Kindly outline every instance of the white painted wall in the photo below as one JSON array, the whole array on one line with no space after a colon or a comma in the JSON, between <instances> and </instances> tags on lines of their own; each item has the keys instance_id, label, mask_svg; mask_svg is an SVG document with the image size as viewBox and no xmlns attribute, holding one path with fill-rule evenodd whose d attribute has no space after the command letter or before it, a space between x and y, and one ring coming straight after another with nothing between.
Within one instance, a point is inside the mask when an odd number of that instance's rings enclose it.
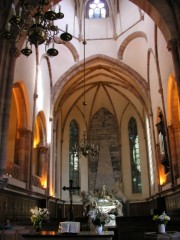
<instances>
[{"instance_id":1,"label":"white painted wall","mask_svg":"<svg viewBox=\"0 0 180 240\"><path fill-rule=\"evenodd\" d=\"M86 38L91 39L87 41L86 50L86 57L92 56L96 54L102 54L117 59L117 52L122 41L130 34L138 30L146 33L148 40L147 42L141 38L136 39L129 43L124 53L123 61L136 71L147 81L147 52L150 47L154 51L154 23L146 14L144 20L130 29L117 39L106 39L113 37L113 32L112 19L100 20L93 20L93 22L86 20L87 33ZM122 116L121 130L122 132L121 138L122 148L122 165L123 179L125 194L130 201L143 200L149 196L148 181L148 166L146 152L146 145L142 125L135 109L131 105ZM69 126L70 120L75 117L80 127L80 137L82 136L85 126L81 113L76 110L78 109L74 109L68 117L64 126L63 133L60 128L63 124L62 120L65 113L61 112L59 116L59 128L54 142L57 146L51 146L51 157L50 172L51 186L53 190L55 179L55 169L58 172L57 176L58 180L57 195L68 201L69 197L68 192L62 192L61 187L69 185L69 177L68 173L69 167L68 154ZM131 191L131 181L129 149L128 138L127 130L127 121L131 116L135 116L137 121L139 134L141 141L141 150L140 148L143 189L143 194L133 195ZM36 68L35 55L33 46L33 54L27 58L22 55L16 61L14 81L23 81L27 91L30 108L31 121L30 128L32 124L33 101L34 87ZM36 114L40 111L44 112L46 120L48 135L51 128L49 121L51 98L49 72L45 59L40 59L44 53L44 45L39 47L39 54L41 75L38 80L39 84ZM50 66L52 73L52 77L53 85L75 64L74 59L70 51L66 46L59 44L57 47L59 53L58 57L50 58ZM167 50L165 41L160 31L158 31L158 50L161 76L163 83L163 88L166 106L167 102L166 98L167 94L167 83L168 77L173 71L171 55ZM138 8L128 1L123 0L120 7L121 9L120 16L117 16L117 34L121 34L121 32L127 30L135 21L139 19L139 15ZM154 116L154 125L156 122L156 117L157 107L162 107L161 97L159 92L159 88L156 64L153 53L150 58L150 73L149 77L152 105L152 109ZM71 0L61 1L62 9L66 17L61 22L60 28L64 30L67 22L69 26L69 32L78 38L79 33L79 23L74 14L73 4ZM80 159L80 178L81 190L88 190L88 178L87 169L88 164L86 159ZM71 43L79 55L81 61L83 58L83 46L81 42L74 38ZM124 14L123 9L129 17L128 19ZM141 109L141 115L143 115L143 106ZM96 40L96 38L103 38L103 40ZM62 146L63 152L61 149L61 139L62 141ZM69 105L65 106L68 110ZM140 105L137 99L136 103ZM54 164L57 159L57 165Z\"/></svg>"}]
</instances>

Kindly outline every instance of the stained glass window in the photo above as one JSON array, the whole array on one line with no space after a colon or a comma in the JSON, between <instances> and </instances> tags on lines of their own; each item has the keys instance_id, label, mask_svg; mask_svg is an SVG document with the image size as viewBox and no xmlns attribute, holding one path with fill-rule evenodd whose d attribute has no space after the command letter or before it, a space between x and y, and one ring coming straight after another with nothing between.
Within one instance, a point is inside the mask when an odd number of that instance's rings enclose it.
<instances>
[{"instance_id":1,"label":"stained glass window","mask_svg":"<svg viewBox=\"0 0 180 240\"><path fill-rule=\"evenodd\" d=\"M73 185L75 186L79 186L79 159L78 154L73 151L73 148L74 146L79 144L79 127L76 121L74 120L73 119L70 123L69 132L69 180L73 180ZM74 190L74 194L78 194L78 190Z\"/></svg>"},{"instance_id":2,"label":"stained glass window","mask_svg":"<svg viewBox=\"0 0 180 240\"><path fill-rule=\"evenodd\" d=\"M139 140L137 126L136 120L132 117L129 122L128 126L129 134L130 152L131 167L132 179L132 192L135 193L141 193L142 191L141 172L140 161L139 144Z\"/></svg>"},{"instance_id":3,"label":"stained glass window","mask_svg":"<svg viewBox=\"0 0 180 240\"><path fill-rule=\"evenodd\" d=\"M106 18L108 15L108 6L105 0L92 0L88 1L88 2L86 6L87 16L87 17L91 19Z\"/></svg>"}]
</instances>

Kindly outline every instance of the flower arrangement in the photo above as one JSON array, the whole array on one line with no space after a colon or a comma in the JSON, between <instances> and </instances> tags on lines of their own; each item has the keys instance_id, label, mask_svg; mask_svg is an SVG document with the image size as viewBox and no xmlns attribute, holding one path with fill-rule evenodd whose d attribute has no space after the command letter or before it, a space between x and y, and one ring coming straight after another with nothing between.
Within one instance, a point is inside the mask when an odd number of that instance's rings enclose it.
<instances>
[{"instance_id":1,"label":"flower arrangement","mask_svg":"<svg viewBox=\"0 0 180 240\"><path fill-rule=\"evenodd\" d=\"M110 222L111 219L109 215L107 214L109 213L106 213L102 212L99 208L95 208L91 210L90 210L87 215L88 215L92 224L98 226L104 225Z\"/></svg>"},{"instance_id":2,"label":"flower arrangement","mask_svg":"<svg viewBox=\"0 0 180 240\"><path fill-rule=\"evenodd\" d=\"M38 208L37 206L34 208L30 209L31 217L30 217L34 227L36 228L40 228L40 224L41 225L43 221L47 220L49 217L49 212L47 208Z\"/></svg>"},{"instance_id":3,"label":"flower arrangement","mask_svg":"<svg viewBox=\"0 0 180 240\"><path fill-rule=\"evenodd\" d=\"M170 217L165 213L165 211L160 215L155 215L153 216L153 220L156 221L157 224L167 224L168 221L170 221Z\"/></svg>"}]
</instances>

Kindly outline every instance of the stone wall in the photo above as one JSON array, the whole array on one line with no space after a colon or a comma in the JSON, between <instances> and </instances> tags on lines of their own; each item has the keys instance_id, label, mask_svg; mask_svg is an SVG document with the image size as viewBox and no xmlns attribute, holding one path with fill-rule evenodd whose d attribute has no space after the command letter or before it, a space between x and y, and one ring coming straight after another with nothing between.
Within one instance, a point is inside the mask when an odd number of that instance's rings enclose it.
<instances>
[{"instance_id":1,"label":"stone wall","mask_svg":"<svg viewBox=\"0 0 180 240\"><path fill-rule=\"evenodd\" d=\"M90 158L89 167L89 190L97 190L104 184L106 185L108 190L118 181L121 181L120 155L119 138L119 129L117 120L114 115L104 108L100 108L95 114L92 119L91 123L90 138L90 143L97 144L99 148L99 152L98 156Z\"/></svg>"}]
</instances>

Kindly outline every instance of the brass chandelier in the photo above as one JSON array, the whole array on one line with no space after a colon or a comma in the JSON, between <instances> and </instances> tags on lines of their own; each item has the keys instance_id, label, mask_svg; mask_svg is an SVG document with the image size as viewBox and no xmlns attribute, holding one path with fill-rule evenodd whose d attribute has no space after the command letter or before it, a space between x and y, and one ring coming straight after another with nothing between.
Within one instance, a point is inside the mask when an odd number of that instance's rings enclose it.
<instances>
[{"instance_id":1,"label":"brass chandelier","mask_svg":"<svg viewBox=\"0 0 180 240\"><path fill-rule=\"evenodd\" d=\"M82 155L87 158L89 157L93 157L97 156L98 152L99 154L98 145L96 147L94 144L90 144L87 139L87 135L86 131L84 131L83 138L82 138L79 146L77 145L75 145L72 149L72 154L75 155L75 156L80 158Z\"/></svg>"},{"instance_id":2,"label":"brass chandelier","mask_svg":"<svg viewBox=\"0 0 180 240\"><path fill-rule=\"evenodd\" d=\"M53 2L51 2L51 9L45 12L43 8L49 4L49 0L38 0L38 6L36 7L31 5L25 0L20 0L17 6L18 12L16 12L15 6L16 5L12 4L12 8L13 14L9 21L7 29L2 33L2 37L6 39L13 40L15 37L17 42L19 41L21 37L26 36L27 40L26 41L26 47L21 50L21 53L28 57L32 52L32 45L36 45L34 46L37 47L42 44L45 44L45 49L48 56L52 57L58 55L58 50L54 48L54 44L56 43L55 38L59 33L59 29L57 25L54 24L55 21L63 18L64 14L61 11L61 5L57 13L54 10ZM68 33L68 25L66 25L66 30L59 36L64 42L72 40L72 35Z\"/></svg>"}]
</instances>

